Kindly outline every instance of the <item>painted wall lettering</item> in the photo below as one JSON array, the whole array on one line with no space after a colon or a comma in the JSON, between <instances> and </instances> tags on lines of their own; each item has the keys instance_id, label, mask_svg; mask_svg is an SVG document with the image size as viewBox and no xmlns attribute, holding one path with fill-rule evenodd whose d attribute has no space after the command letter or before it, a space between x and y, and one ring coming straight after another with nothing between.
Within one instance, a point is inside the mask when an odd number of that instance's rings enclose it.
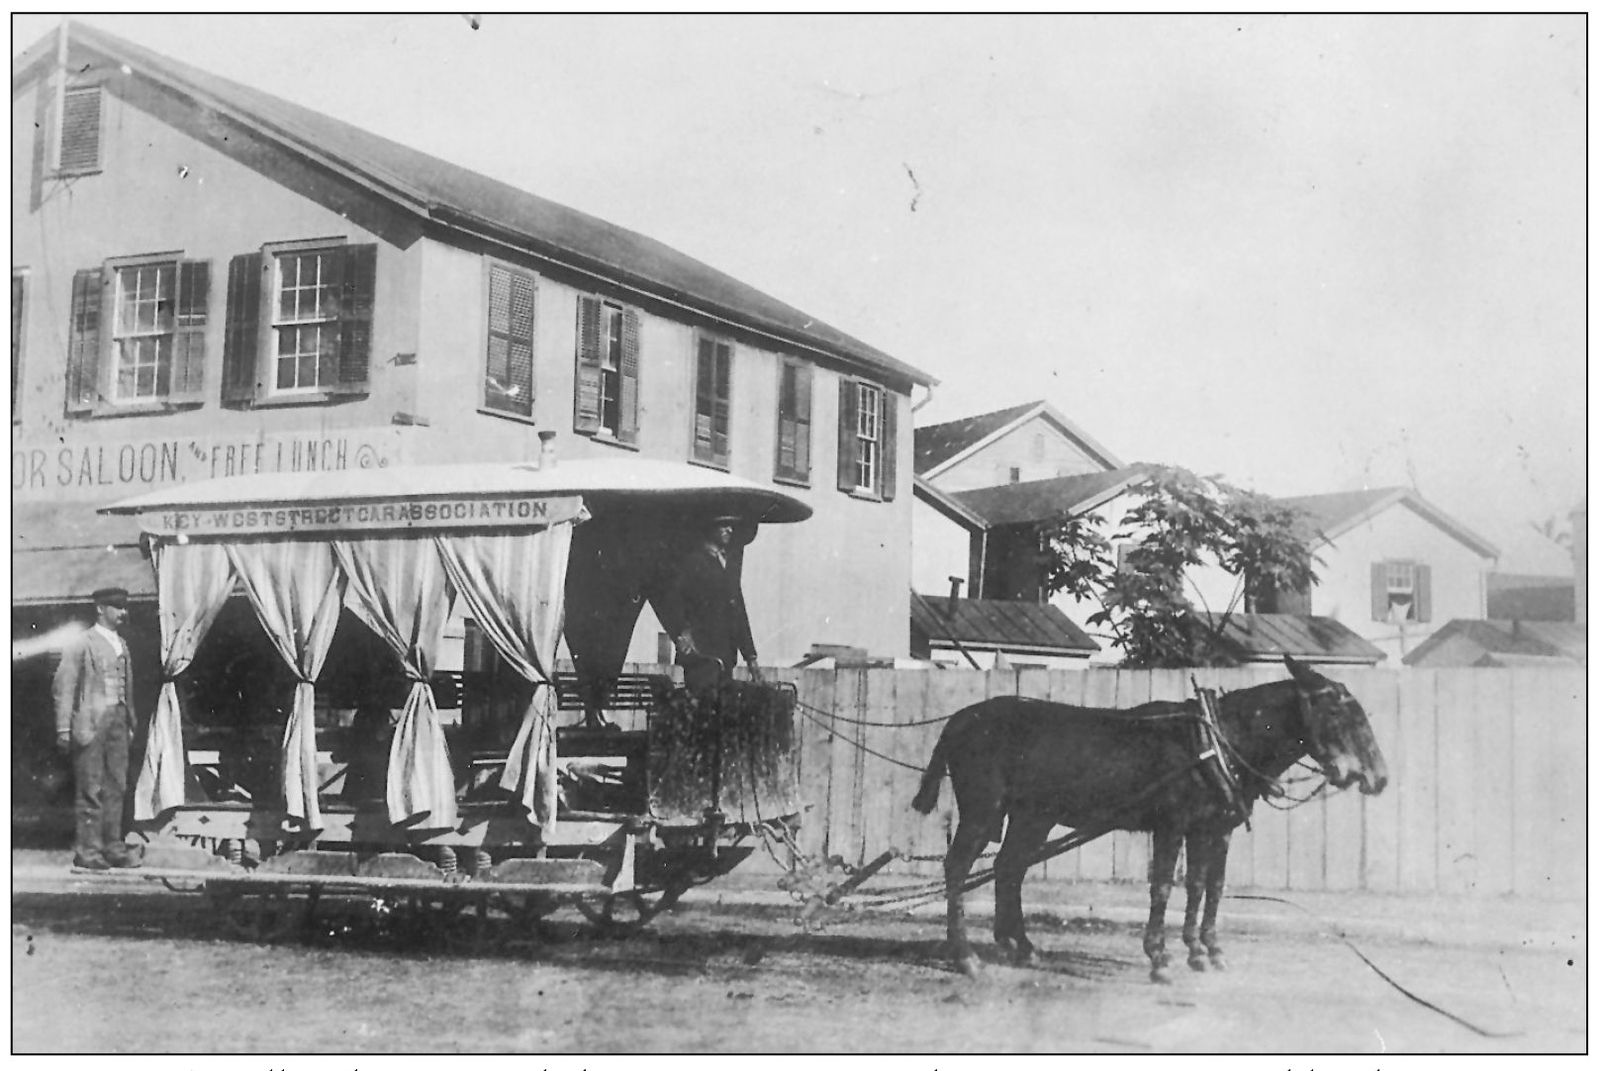
<instances>
[{"instance_id":1,"label":"painted wall lettering","mask_svg":"<svg viewBox=\"0 0 1608 1071\"><path fill-rule=\"evenodd\" d=\"M404 460L404 428L359 429L333 434L277 434L242 440L219 437L187 437L142 441L79 441L57 437L33 437L32 442L14 435L11 464L11 486L14 501L73 498L101 500L191 481L257 473L334 471L352 468L386 467Z\"/></svg>"}]
</instances>

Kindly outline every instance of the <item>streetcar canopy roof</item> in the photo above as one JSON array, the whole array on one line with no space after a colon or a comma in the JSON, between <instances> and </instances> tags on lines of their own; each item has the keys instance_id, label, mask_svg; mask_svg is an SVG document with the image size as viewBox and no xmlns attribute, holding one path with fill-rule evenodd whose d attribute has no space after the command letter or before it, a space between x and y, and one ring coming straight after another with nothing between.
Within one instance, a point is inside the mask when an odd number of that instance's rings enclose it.
<instances>
[{"instance_id":1,"label":"streetcar canopy roof","mask_svg":"<svg viewBox=\"0 0 1608 1071\"><path fill-rule=\"evenodd\" d=\"M785 492L712 469L652 459L582 459L544 466L533 463L489 463L393 466L308 473L261 473L188 483L125 499L103 508L103 513L136 515L143 530L156 535L263 535L275 531L309 532L348 529L362 516L360 527L393 529L541 525L620 511L663 508L687 515L735 514L757 523L797 522L809 518L812 507ZM535 511L515 504L542 500L550 505ZM336 508L362 506L361 514Z\"/></svg>"}]
</instances>

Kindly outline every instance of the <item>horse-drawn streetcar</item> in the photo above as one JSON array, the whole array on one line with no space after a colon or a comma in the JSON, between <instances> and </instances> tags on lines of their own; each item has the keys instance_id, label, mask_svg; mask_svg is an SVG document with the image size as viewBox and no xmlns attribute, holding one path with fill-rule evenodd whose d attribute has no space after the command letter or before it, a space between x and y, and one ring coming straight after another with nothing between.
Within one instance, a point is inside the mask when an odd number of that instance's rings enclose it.
<instances>
[{"instance_id":1,"label":"horse-drawn streetcar","mask_svg":"<svg viewBox=\"0 0 1608 1071\"><path fill-rule=\"evenodd\" d=\"M144 841L144 876L205 892L239 931L270 938L311 917L321 904L352 901L422 919L482 920L495 911L528 921L569 902L606 928L640 925L690 887L728 872L764 838L787 839L799 815L792 689L738 677L689 693L676 672L625 673L625 659L643 605L662 598L665 562L713 514L744 518L743 543L763 524L803 521L812 511L792 496L721 473L649 461L450 465L231 477L148 494L106 508L135 516L149 542L157 580L164 680L133 789L133 818ZM463 622L464 669L443 676L438 660L451 621ZM561 637L574 668L560 672Z\"/></svg>"}]
</instances>

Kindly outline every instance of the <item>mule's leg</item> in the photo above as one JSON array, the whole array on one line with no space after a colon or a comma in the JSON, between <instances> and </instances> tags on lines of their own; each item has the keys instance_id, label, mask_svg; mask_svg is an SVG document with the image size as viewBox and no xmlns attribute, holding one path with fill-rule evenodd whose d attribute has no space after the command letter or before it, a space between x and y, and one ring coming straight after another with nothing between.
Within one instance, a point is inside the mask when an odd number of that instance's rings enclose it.
<instances>
[{"instance_id":1,"label":"mule's leg","mask_svg":"<svg viewBox=\"0 0 1608 1071\"><path fill-rule=\"evenodd\" d=\"M1232 831L1206 838L1207 858L1204 914L1201 937L1213 967L1219 971L1227 967L1217 940L1216 917L1225 882L1226 862Z\"/></svg>"},{"instance_id":2,"label":"mule's leg","mask_svg":"<svg viewBox=\"0 0 1608 1071\"><path fill-rule=\"evenodd\" d=\"M1151 865L1151 896L1149 917L1143 940L1143 947L1152 964L1151 979L1159 984L1171 981L1165 970L1171 960L1165 949L1165 914L1172 887L1177 858L1183 838L1181 833L1171 830L1161 830L1153 833L1154 843Z\"/></svg>"},{"instance_id":3,"label":"mule's leg","mask_svg":"<svg viewBox=\"0 0 1608 1071\"><path fill-rule=\"evenodd\" d=\"M1199 935L1198 920L1202 899L1207 883L1213 835L1196 832L1186 836L1186 903L1182 939L1188 950L1188 965L1196 971L1205 971L1207 950Z\"/></svg>"},{"instance_id":4,"label":"mule's leg","mask_svg":"<svg viewBox=\"0 0 1608 1071\"><path fill-rule=\"evenodd\" d=\"M970 977L976 977L981 969L981 962L966 939L963 898L965 893L964 884L972 866L991 839L992 823L975 821L962 817L945 859L945 875L948 916L948 942L952 958L960 970Z\"/></svg>"},{"instance_id":5,"label":"mule's leg","mask_svg":"<svg viewBox=\"0 0 1608 1071\"><path fill-rule=\"evenodd\" d=\"M1043 844L1055 821L1035 814L1012 814L1006 834L995 863L995 910L994 933L996 942L1005 949L1015 963L1023 963L1032 960L1034 950L1026 934L1021 899L1023 881L1034 854Z\"/></svg>"}]
</instances>

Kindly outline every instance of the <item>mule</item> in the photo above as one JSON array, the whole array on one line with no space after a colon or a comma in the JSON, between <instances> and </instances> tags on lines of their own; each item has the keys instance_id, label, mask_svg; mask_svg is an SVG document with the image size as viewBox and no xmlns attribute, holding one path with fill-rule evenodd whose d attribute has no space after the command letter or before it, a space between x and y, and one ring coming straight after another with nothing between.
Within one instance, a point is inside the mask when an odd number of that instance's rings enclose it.
<instances>
[{"instance_id":1,"label":"mule","mask_svg":"<svg viewBox=\"0 0 1608 1071\"><path fill-rule=\"evenodd\" d=\"M988 843L1003 840L995 862L995 940L1015 963L1027 962L1035 956L1022 919L1021 889L1026 870L1039 859L1048 833L1058 825L1093 836L1120 829L1152 833L1149 917L1142 941L1156 982L1168 982L1165 917L1180 849L1187 845L1186 908L1183 936L1192 969L1226 966L1215 930L1230 838L1257 799L1272 794L1285 771L1305 756L1319 764L1328 783L1342 789L1356 784L1369 796L1384 790L1388 772L1364 711L1344 686L1286 657L1291 678L1224 693L1211 719L1196 701L1156 702L1121 710L1087 708L1020 697L996 697L964 708L946 722L912 804L922 814L932 811L946 770L953 786L959 821L944 863L949 951L960 970L974 977L982 964L966 938L963 899L969 871Z\"/></svg>"}]
</instances>

